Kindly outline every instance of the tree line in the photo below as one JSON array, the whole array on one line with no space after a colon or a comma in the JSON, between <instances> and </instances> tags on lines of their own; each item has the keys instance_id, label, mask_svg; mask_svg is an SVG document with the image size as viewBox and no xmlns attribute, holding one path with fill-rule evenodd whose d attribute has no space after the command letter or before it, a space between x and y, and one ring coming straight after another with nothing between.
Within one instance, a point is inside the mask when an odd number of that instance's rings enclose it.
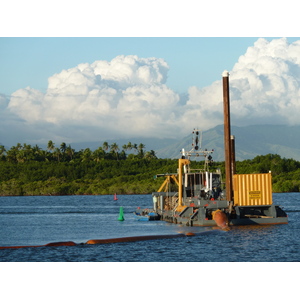
<instances>
[{"instance_id":1,"label":"tree line","mask_svg":"<svg viewBox=\"0 0 300 300\"><path fill-rule=\"evenodd\" d=\"M260 173L267 173L271 170L272 176L272 182L273 192L300 192L300 162L295 160L291 158L283 158L277 154L268 154L266 155L260 155L255 157L255 158L242 161L238 161L236 164L237 173L241 174Z\"/></svg>"},{"instance_id":2,"label":"tree line","mask_svg":"<svg viewBox=\"0 0 300 300\"><path fill-rule=\"evenodd\" d=\"M0 152L0 196L19 195L77 195L130 194L148 194L159 189L164 177L153 178L155 174L172 173L176 172L178 165L177 159L161 159L157 158L154 151L144 152L145 146L124 145L121 150L113 144L109 146L106 142L93 152L88 148L77 151L63 144L59 147L59 155L55 152L56 147L50 140L47 150L42 150L38 147L32 147L28 145L18 145L8 150ZM264 173L272 171L273 192L300 192L300 162L293 159L282 158L275 154L267 154L250 159L236 162L237 174ZM225 174L225 162L210 162L210 170L221 169L224 178ZM202 169L204 162L191 161L191 169Z\"/></svg>"},{"instance_id":3,"label":"tree line","mask_svg":"<svg viewBox=\"0 0 300 300\"><path fill-rule=\"evenodd\" d=\"M59 195L82 194L110 194L114 193L125 194L140 194L147 193L157 188L157 182L149 180L148 168L160 169L164 164L159 163L154 150L145 151L146 146L142 143L136 144L129 142L121 147L114 143L110 145L106 142L94 151L88 148L77 151L65 143L61 143L59 147L56 147L54 142L50 140L47 145L47 149L45 150L36 145L32 146L27 144L18 144L6 150L4 146L0 145L0 196L13 195Z\"/></svg>"},{"instance_id":4,"label":"tree line","mask_svg":"<svg viewBox=\"0 0 300 300\"><path fill-rule=\"evenodd\" d=\"M115 160L134 159L138 158L155 159L156 157L155 151L151 150L149 151L145 151L145 145L141 143L139 145L129 142L123 145L121 151L117 143L108 144L108 142L104 142L102 146L98 147L94 152L89 148L83 149L79 151L75 151L70 145L67 146L65 142L62 142L59 147L56 147L54 142L50 140L47 145L47 150L44 150L37 145L33 146L24 143L23 145L19 143L15 146L13 146L7 151L3 145L0 145L0 160L3 161L22 163L32 161L55 161L59 162L84 161L98 161L107 159L110 160L117 159Z\"/></svg>"}]
</instances>

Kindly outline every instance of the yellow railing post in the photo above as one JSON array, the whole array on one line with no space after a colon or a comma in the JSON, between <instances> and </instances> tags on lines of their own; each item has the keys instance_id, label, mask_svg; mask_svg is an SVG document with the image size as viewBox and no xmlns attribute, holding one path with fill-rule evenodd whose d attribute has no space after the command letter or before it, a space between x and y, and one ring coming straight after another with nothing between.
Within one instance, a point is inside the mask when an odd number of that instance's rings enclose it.
<instances>
[{"instance_id":1,"label":"yellow railing post","mask_svg":"<svg viewBox=\"0 0 300 300\"><path fill-rule=\"evenodd\" d=\"M179 163L178 178L179 183L178 196L178 208L182 207L183 187L183 176L182 167L185 165L187 165L191 162L187 159L179 159Z\"/></svg>"}]
</instances>

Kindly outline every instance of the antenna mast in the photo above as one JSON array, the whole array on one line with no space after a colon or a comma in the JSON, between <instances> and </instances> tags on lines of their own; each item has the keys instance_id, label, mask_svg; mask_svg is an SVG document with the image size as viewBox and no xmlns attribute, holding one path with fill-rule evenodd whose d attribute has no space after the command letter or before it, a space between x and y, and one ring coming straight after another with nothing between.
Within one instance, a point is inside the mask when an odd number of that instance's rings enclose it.
<instances>
[{"instance_id":1,"label":"antenna mast","mask_svg":"<svg viewBox=\"0 0 300 300\"><path fill-rule=\"evenodd\" d=\"M208 164L211 159L212 159L211 155L214 151L213 149L211 150L206 150L208 149L202 150L202 130L196 129L194 129L192 133L193 134L192 141L192 147L190 151L184 151L184 148L182 151L183 155L187 157L190 161L190 156L199 157L201 156L205 158L205 163L204 168L205 170L208 169Z\"/></svg>"}]
</instances>

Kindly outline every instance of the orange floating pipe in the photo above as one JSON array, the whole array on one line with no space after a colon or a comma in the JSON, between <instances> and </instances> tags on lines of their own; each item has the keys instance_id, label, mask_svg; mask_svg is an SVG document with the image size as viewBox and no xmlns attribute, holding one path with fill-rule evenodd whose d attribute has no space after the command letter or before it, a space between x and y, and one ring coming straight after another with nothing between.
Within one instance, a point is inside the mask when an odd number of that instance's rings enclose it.
<instances>
[{"instance_id":1,"label":"orange floating pipe","mask_svg":"<svg viewBox=\"0 0 300 300\"><path fill-rule=\"evenodd\" d=\"M127 237L116 238L104 239L94 239L88 240L85 244L93 245L94 244L107 244L112 243L129 242L142 241L149 240L162 239L173 238L182 237L193 236L197 235L191 232L189 232L185 234L181 233L180 234L160 235L139 236ZM26 248L43 247L47 247L68 246L74 246L79 245L71 241L66 241L68 242L57 242L49 243L44 245L22 246L6 246L0 247L0 249L9 249Z\"/></svg>"},{"instance_id":2,"label":"orange floating pipe","mask_svg":"<svg viewBox=\"0 0 300 300\"><path fill-rule=\"evenodd\" d=\"M14 249L23 248L27 248L31 247L29 248L38 247L44 247L41 245L36 245L32 246L4 246L0 247L0 249Z\"/></svg>"},{"instance_id":3,"label":"orange floating pipe","mask_svg":"<svg viewBox=\"0 0 300 300\"><path fill-rule=\"evenodd\" d=\"M89 240L85 243L88 244L106 244L110 243L129 242L142 241L147 240L162 239L178 237L182 237L187 236L184 234L175 234L171 235L157 235L143 236L123 237L119 238L103 239L95 239Z\"/></svg>"},{"instance_id":4,"label":"orange floating pipe","mask_svg":"<svg viewBox=\"0 0 300 300\"><path fill-rule=\"evenodd\" d=\"M41 245L23 246L8 246L0 247L0 249L10 249L27 248L41 247L56 246L73 246L77 245L77 244L71 241L66 241L68 242L57 242L49 243L45 245Z\"/></svg>"},{"instance_id":5,"label":"orange floating pipe","mask_svg":"<svg viewBox=\"0 0 300 300\"><path fill-rule=\"evenodd\" d=\"M191 232L188 232L184 235L189 236L195 236L195 233Z\"/></svg>"},{"instance_id":6,"label":"orange floating pipe","mask_svg":"<svg viewBox=\"0 0 300 300\"><path fill-rule=\"evenodd\" d=\"M77 245L77 244L71 241L67 241L69 242L57 242L49 243L43 246L73 246Z\"/></svg>"}]
</instances>

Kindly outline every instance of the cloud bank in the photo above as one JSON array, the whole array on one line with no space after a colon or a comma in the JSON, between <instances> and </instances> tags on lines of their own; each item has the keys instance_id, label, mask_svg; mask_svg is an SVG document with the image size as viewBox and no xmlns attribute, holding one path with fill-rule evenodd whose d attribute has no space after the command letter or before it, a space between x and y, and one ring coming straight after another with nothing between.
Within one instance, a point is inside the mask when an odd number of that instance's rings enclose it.
<instances>
[{"instance_id":1,"label":"cloud bank","mask_svg":"<svg viewBox=\"0 0 300 300\"><path fill-rule=\"evenodd\" d=\"M300 120L299 116L300 110L300 40L289 45L285 38L274 40L270 42L260 37L254 45L248 48L245 54L241 56L230 72L230 104L232 124L239 126L257 124L277 124L300 125ZM221 80L203 89L199 89L195 87L191 87L189 91L189 100L186 107L192 106L195 110L200 108L200 112L194 112L202 120L207 120L210 125L222 123L222 83Z\"/></svg>"},{"instance_id":2,"label":"cloud bank","mask_svg":"<svg viewBox=\"0 0 300 300\"><path fill-rule=\"evenodd\" d=\"M32 135L37 141L62 140L66 142L91 141L125 137L178 137L187 135L195 127L205 130L223 123L223 107L221 74L224 70L220 70L220 80L204 88L190 87L187 96L183 98L167 86L168 64L162 58L143 58L133 55L126 56L120 55L109 61L98 60L91 64L85 63L51 76L48 80L48 87L45 93L29 87L15 91L8 101L0 96L0 104L12 124L16 118L19 122L18 130L25 130L24 126L31 129ZM230 93L232 125L269 124L279 124L300 125L300 101L300 41L289 44L285 38L268 41L261 38L241 56L230 72Z\"/></svg>"}]
</instances>

